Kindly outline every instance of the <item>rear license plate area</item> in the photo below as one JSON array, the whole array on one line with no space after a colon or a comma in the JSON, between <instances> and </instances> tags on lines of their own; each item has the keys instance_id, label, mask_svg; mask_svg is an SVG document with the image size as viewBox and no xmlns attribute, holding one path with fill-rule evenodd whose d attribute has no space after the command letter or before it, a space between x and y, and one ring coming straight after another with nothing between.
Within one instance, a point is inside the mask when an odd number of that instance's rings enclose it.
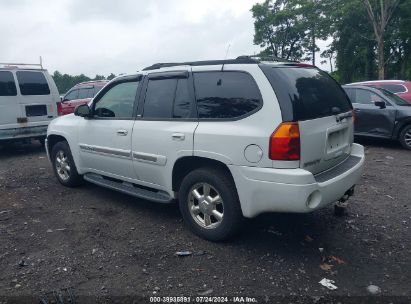
<instances>
[{"instance_id":1,"label":"rear license plate area","mask_svg":"<svg viewBox=\"0 0 411 304\"><path fill-rule=\"evenodd\" d=\"M327 149L327 154L333 153L341 150L347 147L348 143L348 130L349 129L345 128L333 132L328 134Z\"/></svg>"},{"instance_id":2,"label":"rear license plate area","mask_svg":"<svg viewBox=\"0 0 411 304\"><path fill-rule=\"evenodd\" d=\"M47 116L47 109L46 105L31 105L25 107L26 111L26 116L29 117Z\"/></svg>"}]
</instances>

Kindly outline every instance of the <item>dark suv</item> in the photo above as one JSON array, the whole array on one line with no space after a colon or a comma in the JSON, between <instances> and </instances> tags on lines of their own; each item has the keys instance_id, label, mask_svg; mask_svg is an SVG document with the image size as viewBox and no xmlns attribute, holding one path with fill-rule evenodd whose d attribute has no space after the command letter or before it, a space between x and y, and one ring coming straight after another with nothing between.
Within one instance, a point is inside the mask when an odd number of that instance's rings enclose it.
<instances>
[{"instance_id":1,"label":"dark suv","mask_svg":"<svg viewBox=\"0 0 411 304\"><path fill-rule=\"evenodd\" d=\"M86 104L91 101L91 99L110 81L102 80L100 81L95 81L83 82L76 85L68 91L62 99L60 106L59 113L61 115L65 115L73 113L75 108L79 105Z\"/></svg>"},{"instance_id":2,"label":"dark suv","mask_svg":"<svg viewBox=\"0 0 411 304\"><path fill-rule=\"evenodd\" d=\"M399 140L404 148L411 150L411 105L407 101L385 89L358 85L352 85L348 86L343 86L349 97L353 105L356 117L354 134L358 136L365 136L376 137Z\"/></svg>"}]
</instances>

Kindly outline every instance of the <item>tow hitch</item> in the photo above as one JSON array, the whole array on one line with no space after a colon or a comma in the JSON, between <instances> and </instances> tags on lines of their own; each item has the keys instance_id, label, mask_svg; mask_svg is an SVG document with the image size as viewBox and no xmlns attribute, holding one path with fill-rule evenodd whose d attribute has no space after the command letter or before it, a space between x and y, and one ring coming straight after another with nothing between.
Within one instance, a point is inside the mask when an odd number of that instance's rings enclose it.
<instances>
[{"instance_id":1,"label":"tow hitch","mask_svg":"<svg viewBox=\"0 0 411 304\"><path fill-rule=\"evenodd\" d=\"M337 201L334 206L334 213L336 216L340 216L345 215L348 204L347 202L350 197L354 195L354 186L347 191L346 192L341 199Z\"/></svg>"}]
</instances>

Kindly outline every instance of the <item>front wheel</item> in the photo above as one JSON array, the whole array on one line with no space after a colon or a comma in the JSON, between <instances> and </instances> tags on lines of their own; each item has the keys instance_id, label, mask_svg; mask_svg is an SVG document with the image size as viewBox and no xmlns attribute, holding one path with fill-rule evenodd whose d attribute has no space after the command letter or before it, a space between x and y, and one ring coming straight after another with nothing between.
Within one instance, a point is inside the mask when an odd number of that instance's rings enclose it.
<instances>
[{"instance_id":1,"label":"front wheel","mask_svg":"<svg viewBox=\"0 0 411 304\"><path fill-rule=\"evenodd\" d=\"M411 150L411 125L409 125L405 127L400 134L400 135L399 139L402 145L405 149Z\"/></svg>"},{"instance_id":2,"label":"front wheel","mask_svg":"<svg viewBox=\"0 0 411 304\"><path fill-rule=\"evenodd\" d=\"M239 230L243 218L237 193L234 183L230 175L222 170L211 168L203 168L192 171L183 180L179 192L179 204L182 215L185 222L194 233L205 239L213 241L220 241L228 239L235 234Z\"/></svg>"},{"instance_id":3,"label":"front wheel","mask_svg":"<svg viewBox=\"0 0 411 304\"><path fill-rule=\"evenodd\" d=\"M74 187L79 185L82 181L82 177L78 173L72 156L71 151L67 142L59 142L52 147L51 157L53 165L53 170L58 180L62 185L70 187Z\"/></svg>"}]
</instances>

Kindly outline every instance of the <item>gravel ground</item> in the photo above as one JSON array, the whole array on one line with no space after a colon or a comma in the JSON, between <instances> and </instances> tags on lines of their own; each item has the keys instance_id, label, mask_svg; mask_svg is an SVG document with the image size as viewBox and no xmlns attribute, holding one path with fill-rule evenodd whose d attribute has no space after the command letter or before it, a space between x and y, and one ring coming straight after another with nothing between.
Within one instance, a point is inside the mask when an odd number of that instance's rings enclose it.
<instances>
[{"instance_id":1,"label":"gravel ground","mask_svg":"<svg viewBox=\"0 0 411 304\"><path fill-rule=\"evenodd\" d=\"M352 198L345 216L335 217L332 206L310 214L268 214L248 221L242 234L229 242L211 243L194 236L185 228L176 205L161 205L137 199L89 184L73 189L62 187L54 177L43 148L39 144L0 146L0 302L37 301L45 293L69 287L78 296L88 296L99 301L109 301L122 296L245 296L282 301L291 299L280 296L303 296L305 300L315 302L340 296L350 296L371 302L395 296L393 303L411 303L411 186L411 153L390 142L362 141L366 148L367 159L365 173ZM333 280L338 289L331 291L318 283L324 278ZM175 252L187 250L193 253L189 256L179 257Z\"/></svg>"}]
</instances>

